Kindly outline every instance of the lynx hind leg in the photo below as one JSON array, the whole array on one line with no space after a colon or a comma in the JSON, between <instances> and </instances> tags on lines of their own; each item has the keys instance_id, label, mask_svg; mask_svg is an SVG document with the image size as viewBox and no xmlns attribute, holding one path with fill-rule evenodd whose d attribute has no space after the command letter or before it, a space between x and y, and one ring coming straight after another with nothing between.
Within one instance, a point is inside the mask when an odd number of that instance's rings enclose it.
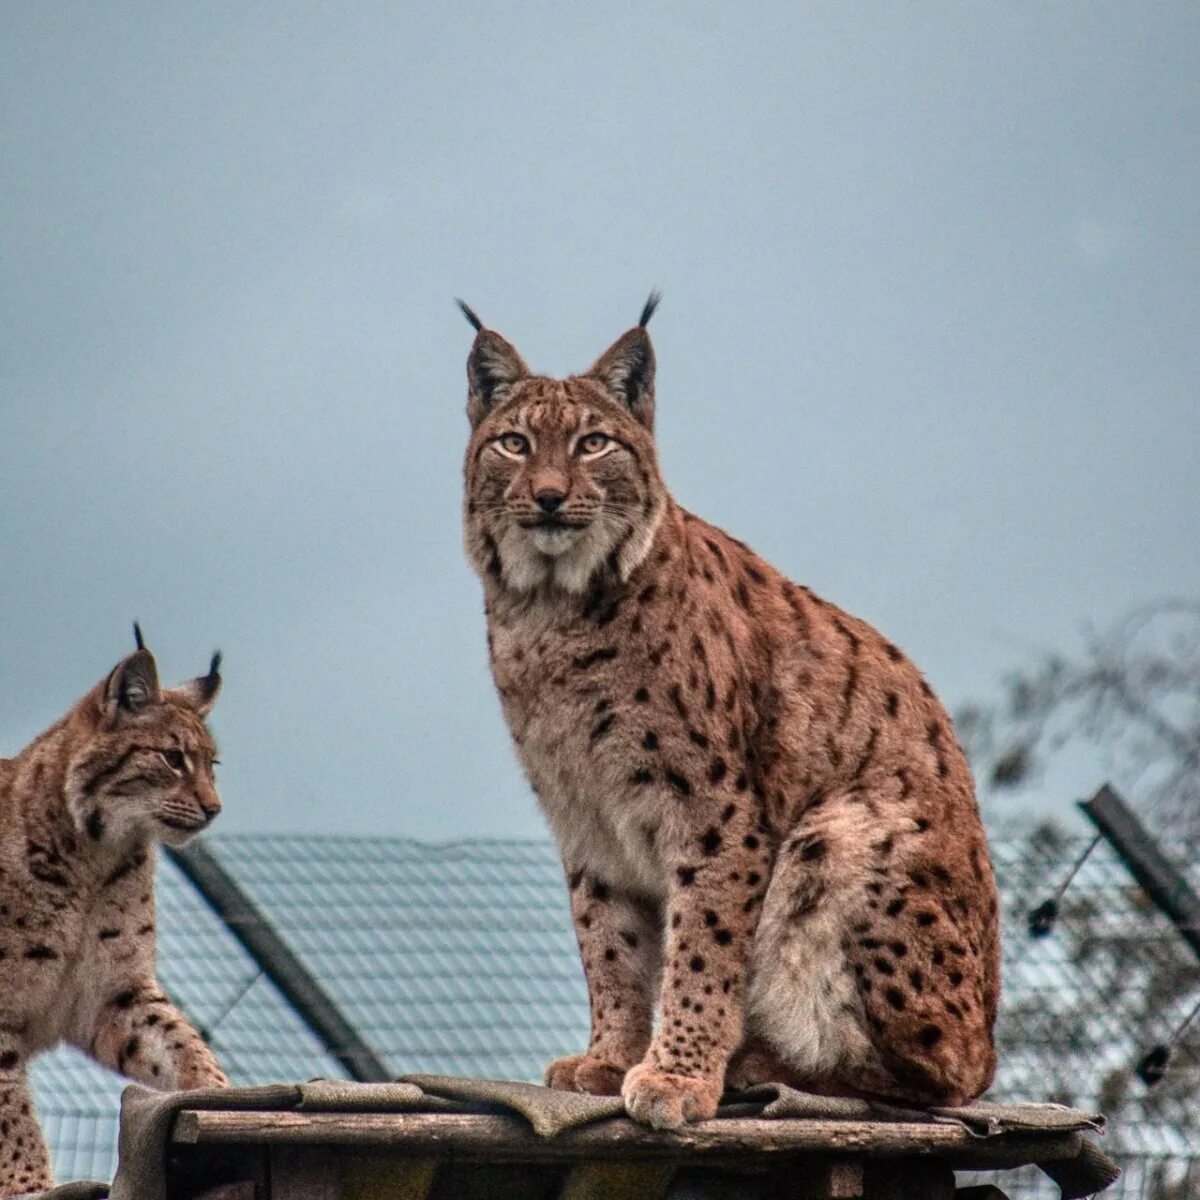
<instances>
[{"instance_id":1,"label":"lynx hind leg","mask_svg":"<svg viewBox=\"0 0 1200 1200\"><path fill-rule=\"evenodd\" d=\"M960 1104L980 1094L990 1082L995 1062L987 997L995 940L982 892L968 900L956 883L954 863L967 864L973 843L965 819L955 827L966 832L954 845L933 841L896 798L881 792L828 797L819 814L810 815L781 847L756 942L749 1008L750 1031L766 1040L786 1064L814 1082L817 1090L921 1104Z\"/></svg>"},{"instance_id":2,"label":"lynx hind leg","mask_svg":"<svg viewBox=\"0 0 1200 1200\"><path fill-rule=\"evenodd\" d=\"M859 900L867 875L860 850L869 831L823 821L807 821L779 847L752 953L746 1005L746 1054L735 1057L733 1075L742 1086L752 1082L782 1082L816 1091L828 1091L830 1082L845 1076L848 1072L873 1074L881 1066L868 1027L853 966L847 956L847 913ZM765 1070L771 1078L753 1080Z\"/></svg>"},{"instance_id":3,"label":"lynx hind leg","mask_svg":"<svg viewBox=\"0 0 1200 1200\"><path fill-rule=\"evenodd\" d=\"M25 1061L17 1049L4 1045L4 1038L0 1035L0 1197L46 1189L53 1185L49 1154L37 1118L27 1079Z\"/></svg>"},{"instance_id":4,"label":"lynx hind leg","mask_svg":"<svg viewBox=\"0 0 1200 1200\"><path fill-rule=\"evenodd\" d=\"M881 877L882 888L868 895L866 908L851 929L849 955L856 977L870 1035L882 1061L896 1083L883 1093L895 1099L921 1104L960 1105L975 1099L992 1083L996 1062L992 1028L998 984L998 945L991 875L973 881L973 865L987 859L981 830L974 836L960 825L953 845L944 842L906 860L903 872Z\"/></svg>"}]
</instances>

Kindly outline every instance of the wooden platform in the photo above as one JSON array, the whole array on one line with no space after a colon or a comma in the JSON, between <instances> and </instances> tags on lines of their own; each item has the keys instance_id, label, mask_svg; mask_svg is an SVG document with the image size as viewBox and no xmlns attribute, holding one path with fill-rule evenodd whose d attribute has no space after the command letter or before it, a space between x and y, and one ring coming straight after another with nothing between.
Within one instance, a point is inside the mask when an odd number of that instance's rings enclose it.
<instances>
[{"instance_id":1,"label":"wooden platform","mask_svg":"<svg viewBox=\"0 0 1200 1200\"><path fill-rule=\"evenodd\" d=\"M727 1117L671 1133L652 1132L622 1117L606 1120L550 1138L540 1137L519 1116L445 1113L201 1111L183 1109L175 1119L168 1170L168 1200L439 1200L504 1197L508 1200L670 1200L675 1196L845 1200L948 1200L955 1195L954 1170L996 1170L1075 1159L1086 1149L1081 1133L1008 1133L983 1139L953 1124L768 1119Z\"/></svg>"}]
</instances>

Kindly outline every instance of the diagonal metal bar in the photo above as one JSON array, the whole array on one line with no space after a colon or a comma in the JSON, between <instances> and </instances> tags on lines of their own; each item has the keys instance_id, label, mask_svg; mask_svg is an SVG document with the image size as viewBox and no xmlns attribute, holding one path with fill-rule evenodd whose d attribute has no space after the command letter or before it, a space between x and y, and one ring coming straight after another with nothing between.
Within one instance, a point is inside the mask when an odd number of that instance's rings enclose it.
<instances>
[{"instance_id":1,"label":"diagonal metal bar","mask_svg":"<svg viewBox=\"0 0 1200 1200\"><path fill-rule=\"evenodd\" d=\"M167 853L333 1057L339 1060L353 1079L366 1082L383 1082L394 1078L392 1074L262 912L203 842L197 839L181 849L166 847Z\"/></svg>"},{"instance_id":2,"label":"diagonal metal bar","mask_svg":"<svg viewBox=\"0 0 1200 1200\"><path fill-rule=\"evenodd\" d=\"M1193 951L1200 957L1200 899L1185 877L1161 850L1157 842L1115 790L1105 783L1091 800L1081 801L1079 806L1113 848L1133 877L1147 893L1152 901L1172 922Z\"/></svg>"}]
</instances>

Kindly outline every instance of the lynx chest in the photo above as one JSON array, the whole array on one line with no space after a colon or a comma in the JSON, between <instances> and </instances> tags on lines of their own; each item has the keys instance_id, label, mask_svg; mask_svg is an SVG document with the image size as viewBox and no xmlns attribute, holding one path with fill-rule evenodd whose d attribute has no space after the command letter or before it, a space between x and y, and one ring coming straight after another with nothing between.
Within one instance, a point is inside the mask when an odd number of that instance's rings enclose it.
<instances>
[{"instance_id":1,"label":"lynx chest","mask_svg":"<svg viewBox=\"0 0 1200 1200\"><path fill-rule=\"evenodd\" d=\"M598 636L597 630L549 606L547 612L535 608L516 619L490 621L492 670L518 754L569 867L587 867L640 892L658 897L663 891L662 837L668 816L661 793L646 784L646 708L651 670L637 647L615 630L612 637Z\"/></svg>"}]
</instances>

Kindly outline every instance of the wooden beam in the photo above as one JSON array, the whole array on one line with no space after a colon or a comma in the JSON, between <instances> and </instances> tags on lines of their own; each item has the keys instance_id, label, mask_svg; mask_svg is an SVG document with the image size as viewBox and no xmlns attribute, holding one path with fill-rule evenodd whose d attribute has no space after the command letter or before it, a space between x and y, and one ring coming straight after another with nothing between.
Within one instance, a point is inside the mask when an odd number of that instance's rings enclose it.
<instances>
[{"instance_id":1,"label":"wooden beam","mask_svg":"<svg viewBox=\"0 0 1200 1200\"><path fill-rule=\"evenodd\" d=\"M1016 1134L984 1139L955 1124L731 1118L702 1123L674 1133L651 1131L622 1118L599 1122L550 1138L538 1137L521 1118L487 1115L383 1113L333 1113L183 1110L176 1119L173 1140L178 1147L239 1144L374 1147L398 1156L529 1162L578 1161L617 1154L629 1159L702 1157L762 1164L764 1156L808 1154L854 1155L863 1157L936 1156L960 1166L1020 1165L1077 1156L1083 1140L1079 1133Z\"/></svg>"}]
</instances>

